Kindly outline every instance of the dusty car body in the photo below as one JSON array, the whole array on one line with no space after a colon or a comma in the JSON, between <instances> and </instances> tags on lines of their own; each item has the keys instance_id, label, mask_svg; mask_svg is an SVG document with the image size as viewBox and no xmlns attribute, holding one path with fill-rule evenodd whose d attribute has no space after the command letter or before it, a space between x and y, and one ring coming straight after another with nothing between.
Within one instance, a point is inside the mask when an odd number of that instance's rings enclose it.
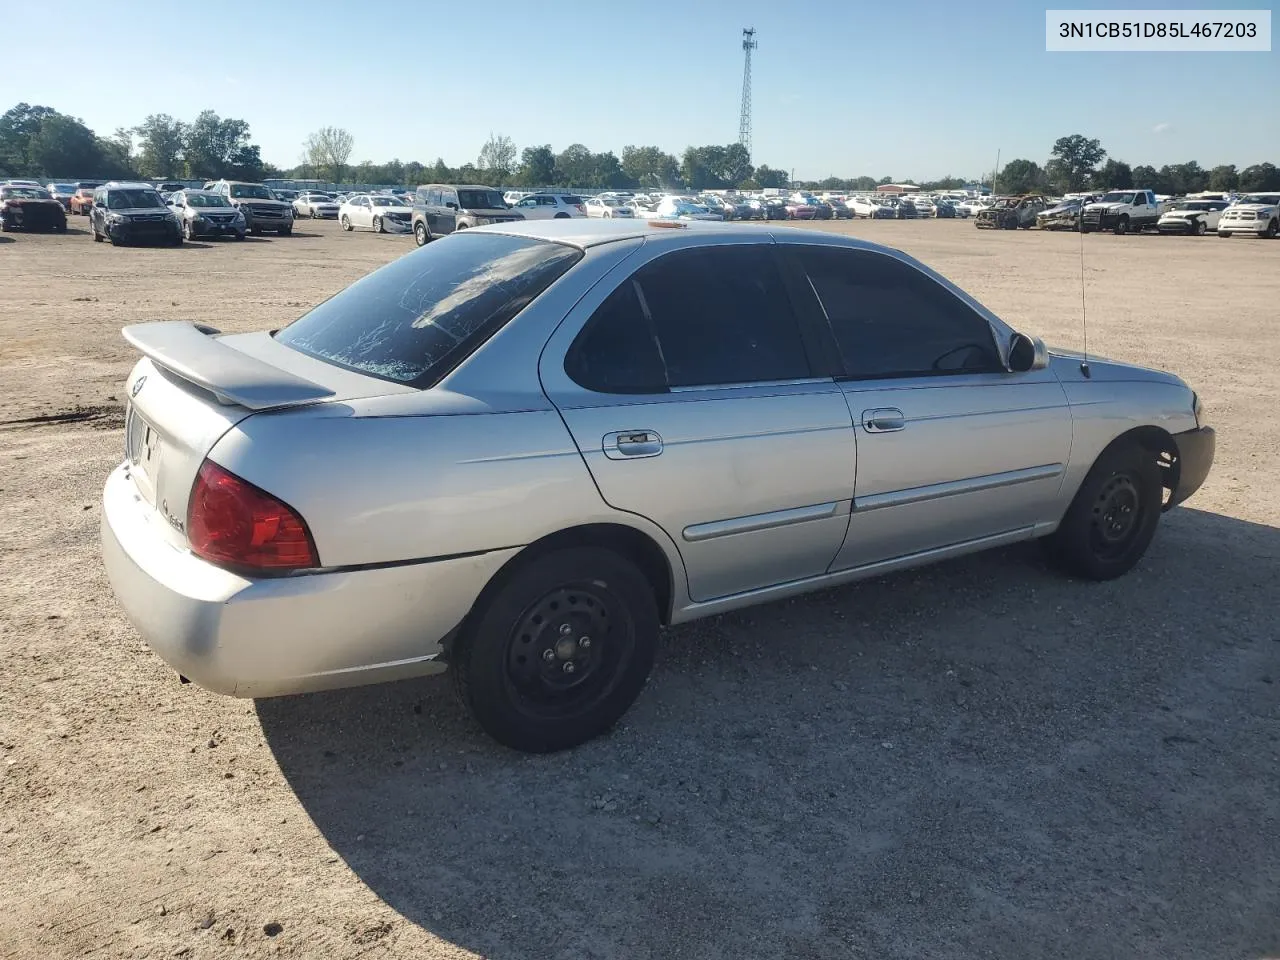
<instances>
[{"instance_id":1,"label":"dusty car body","mask_svg":"<svg viewBox=\"0 0 1280 960\"><path fill-rule=\"evenodd\" d=\"M94 187L79 187L69 200L68 209L72 214L88 216L93 204Z\"/></svg>"},{"instance_id":2,"label":"dusty car body","mask_svg":"<svg viewBox=\"0 0 1280 960\"><path fill-rule=\"evenodd\" d=\"M609 728L638 695L650 668L659 627L1035 537L1066 571L1098 580L1121 575L1141 559L1162 511L1194 494L1211 466L1214 439L1195 393L1173 374L1046 351L928 268L895 250L823 232L693 223L583 219L474 227L397 259L278 331L227 335L183 321L127 327L125 337L144 354L128 377L125 455L104 486L101 537L105 566L117 598L153 649L184 676L215 692L245 697L274 696L449 670L480 725L502 742L525 751L567 748Z\"/></svg>"},{"instance_id":3,"label":"dusty car body","mask_svg":"<svg viewBox=\"0 0 1280 960\"><path fill-rule=\"evenodd\" d=\"M1218 236L1224 238L1242 234L1275 239L1280 233L1280 192L1258 192L1244 195L1230 205L1222 214L1217 225Z\"/></svg>"},{"instance_id":4,"label":"dusty car body","mask_svg":"<svg viewBox=\"0 0 1280 960\"><path fill-rule=\"evenodd\" d=\"M244 241L247 227L243 213L222 195L202 190L185 189L170 194L167 205L179 220L184 239L193 240L204 237L215 238L225 236Z\"/></svg>"},{"instance_id":5,"label":"dusty car body","mask_svg":"<svg viewBox=\"0 0 1280 960\"><path fill-rule=\"evenodd\" d=\"M1060 203L1047 208L1036 215L1036 225L1039 229L1048 230L1078 230L1081 211L1086 201L1082 199L1077 198L1064 200Z\"/></svg>"},{"instance_id":6,"label":"dusty car body","mask_svg":"<svg viewBox=\"0 0 1280 960\"><path fill-rule=\"evenodd\" d=\"M64 232L67 227L66 212L61 201L54 198L50 192L43 187L7 184L0 186L0 231L6 232L17 229L34 231L49 230Z\"/></svg>"},{"instance_id":7,"label":"dusty car body","mask_svg":"<svg viewBox=\"0 0 1280 960\"><path fill-rule=\"evenodd\" d=\"M1036 225L1037 215L1045 209L1047 205L1043 197L1037 196L1005 197L999 198L989 206L978 212L975 218L975 226L980 229L1029 229Z\"/></svg>"}]
</instances>

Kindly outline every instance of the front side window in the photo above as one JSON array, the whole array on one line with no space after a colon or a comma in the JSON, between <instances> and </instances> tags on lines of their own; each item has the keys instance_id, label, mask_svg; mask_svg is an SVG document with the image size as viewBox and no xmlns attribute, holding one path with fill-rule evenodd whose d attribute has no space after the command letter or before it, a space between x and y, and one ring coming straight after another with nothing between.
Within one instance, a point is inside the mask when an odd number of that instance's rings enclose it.
<instances>
[{"instance_id":1,"label":"front side window","mask_svg":"<svg viewBox=\"0 0 1280 960\"><path fill-rule=\"evenodd\" d=\"M503 235L465 232L444 242L427 245L364 277L275 334L279 341L308 355L376 377L423 388L433 385L581 259L581 250L566 245Z\"/></svg>"},{"instance_id":2,"label":"front side window","mask_svg":"<svg viewBox=\"0 0 1280 960\"><path fill-rule=\"evenodd\" d=\"M805 378L813 372L790 302L768 246L728 245L673 252L643 266L609 296L584 327L566 357L566 373L584 388L607 393L664 392L671 388L757 383Z\"/></svg>"},{"instance_id":3,"label":"front side window","mask_svg":"<svg viewBox=\"0 0 1280 960\"><path fill-rule=\"evenodd\" d=\"M804 271L833 332L847 377L858 379L943 375L1003 371L1003 365L987 320L923 272L902 261L883 254L831 247L795 245L788 250Z\"/></svg>"}]
</instances>

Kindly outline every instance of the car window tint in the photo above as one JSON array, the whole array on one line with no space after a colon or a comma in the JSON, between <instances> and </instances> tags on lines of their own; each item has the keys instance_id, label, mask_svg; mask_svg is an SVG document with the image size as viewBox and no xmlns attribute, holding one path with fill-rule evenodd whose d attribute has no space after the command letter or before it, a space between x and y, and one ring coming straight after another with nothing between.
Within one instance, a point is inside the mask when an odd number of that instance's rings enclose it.
<instances>
[{"instance_id":1,"label":"car window tint","mask_svg":"<svg viewBox=\"0 0 1280 960\"><path fill-rule=\"evenodd\" d=\"M833 330L847 377L866 378L989 372L1003 369L990 327L980 315L923 272L893 257L865 251L797 245L790 249L804 269Z\"/></svg>"},{"instance_id":2,"label":"car window tint","mask_svg":"<svg viewBox=\"0 0 1280 960\"><path fill-rule=\"evenodd\" d=\"M396 260L344 289L277 333L279 342L326 361L378 377L419 387L430 387L512 318L582 257L581 250L561 244L503 235L465 231L448 243L430 244Z\"/></svg>"},{"instance_id":3,"label":"car window tint","mask_svg":"<svg viewBox=\"0 0 1280 960\"><path fill-rule=\"evenodd\" d=\"M569 350L565 364L566 373L582 387L601 393L658 393L667 391L666 374L657 340L641 306L636 278L630 278L617 288L594 313Z\"/></svg>"}]
</instances>

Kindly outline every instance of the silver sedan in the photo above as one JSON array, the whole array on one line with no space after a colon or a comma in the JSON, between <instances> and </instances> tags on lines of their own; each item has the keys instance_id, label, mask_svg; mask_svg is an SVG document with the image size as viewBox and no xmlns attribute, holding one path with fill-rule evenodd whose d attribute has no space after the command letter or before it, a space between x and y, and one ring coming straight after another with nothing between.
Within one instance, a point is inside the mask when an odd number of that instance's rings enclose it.
<instances>
[{"instance_id":1,"label":"silver sedan","mask_svg":"<svg viewBox=\"0 0 1280 960\"><path fill-rule=\"evenodd\" d=\"M393 261L278 331L229 335L181 321L127 327L124 335L143 355L129 377L126 452L104 486L103 556L117 598L154 650L184 676L218 693L259 698L449 670L477 721L500 742L531 752L571 747L605 731L628 709L649 676L660 627L1035 537L1064 572L1098 581L1122 575L1143 557L1163 511L1196 492L1211 466L1215 442L1194 392L1173 374L1048 351L919 262L891 249L817 231L748 231L712 224L583 219L494 225L459 232Z\"/></svg>"}]
</instances>

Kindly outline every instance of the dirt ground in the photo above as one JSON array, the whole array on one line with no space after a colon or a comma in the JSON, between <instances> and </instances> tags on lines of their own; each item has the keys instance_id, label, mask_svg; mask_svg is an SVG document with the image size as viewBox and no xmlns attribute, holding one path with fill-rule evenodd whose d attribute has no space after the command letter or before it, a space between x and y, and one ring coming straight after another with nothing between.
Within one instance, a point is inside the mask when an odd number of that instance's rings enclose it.
<instances>
[{"instance_id":1,"label":"dirt ground","mask_svg":"<svg viewBox=\"0 0 1280 960\"><path fill-rule=\"evenodd\" d=\"M650 686L614 734L567 754L528 758L494 746L463 714L442 678L259 703L222 698L185 685L147 649L114 604L101 567L97 537L100 484L122 455L121 385L135 357L118 334L123 324L154 318L198 318L229 331L273 327L413 246L410 238L342 234L334 224L300 223L296 236L152 250L94 245L77 217L68 236L0 236L0 903L0 957L146 957L685 958L1257 958L1280 955L1280 338L1280 241L1085 236L1090 351L1173 370L1199 390L1219 435L1218 460L1202 492L1166 518L1146 559L1131 575L1106 585L1071 582L1047 570L1032 544L670 629ZM1064 347L1081 346L1079 238L1074 234L979 233L970 222L871 222L830 226L906 249L954 279L1015 325Z\"/></svg>"}]
</instances>

